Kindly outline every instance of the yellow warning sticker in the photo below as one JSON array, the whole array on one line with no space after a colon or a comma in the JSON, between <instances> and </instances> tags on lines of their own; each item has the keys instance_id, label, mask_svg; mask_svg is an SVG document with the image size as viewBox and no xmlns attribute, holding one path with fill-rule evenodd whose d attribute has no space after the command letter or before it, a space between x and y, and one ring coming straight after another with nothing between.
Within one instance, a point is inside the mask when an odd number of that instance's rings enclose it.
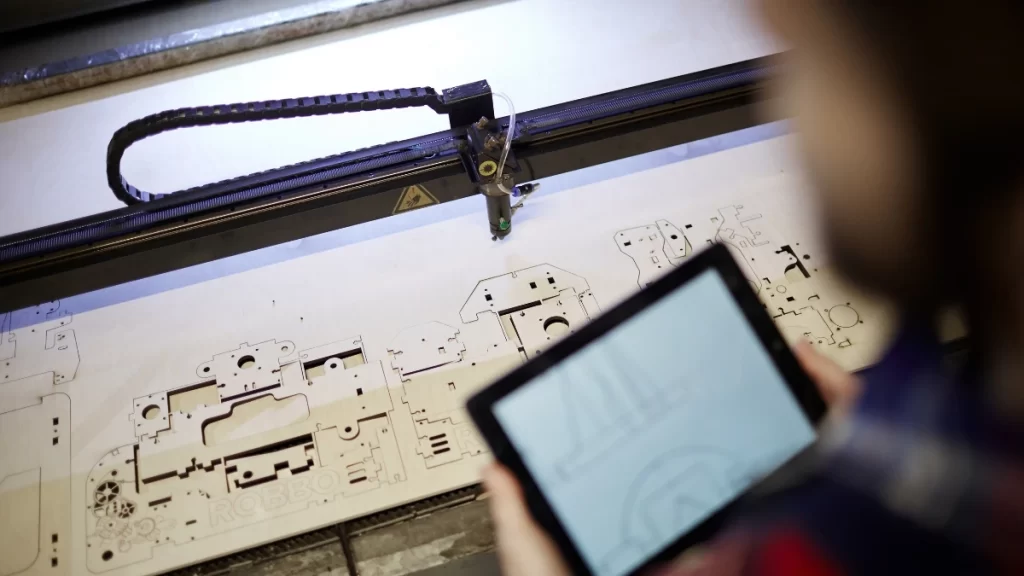
<instances>
[{"instance_id":1,"label":"yellow warning sticker","mask_svg":"<svg viewBox=\"0 0 1024 576\"><path fill-rule=\"evenodd\" d=\"M418 185L414 185L404 189L392 213L395 214L435 204L439 204L439 201L423 187Z\"/></svg>"}]
</instances>

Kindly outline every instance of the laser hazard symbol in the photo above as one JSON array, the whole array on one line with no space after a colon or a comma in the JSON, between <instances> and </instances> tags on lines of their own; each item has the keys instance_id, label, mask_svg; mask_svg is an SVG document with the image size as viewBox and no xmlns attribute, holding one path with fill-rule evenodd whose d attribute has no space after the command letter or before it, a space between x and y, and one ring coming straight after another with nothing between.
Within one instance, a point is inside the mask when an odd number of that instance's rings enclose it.
<instances>
[{"instance_id":1,"label":"laser hazard symbol","mask_svg":"<svg viewBox=\"0 0 1024 576\"><path fill-rule=\"evenodd\" d=\"M423 187L418 185L414 185L404 189L392 213L395 214L431 205L439 204L439 201Z\"/></svg>"}]
</instances>

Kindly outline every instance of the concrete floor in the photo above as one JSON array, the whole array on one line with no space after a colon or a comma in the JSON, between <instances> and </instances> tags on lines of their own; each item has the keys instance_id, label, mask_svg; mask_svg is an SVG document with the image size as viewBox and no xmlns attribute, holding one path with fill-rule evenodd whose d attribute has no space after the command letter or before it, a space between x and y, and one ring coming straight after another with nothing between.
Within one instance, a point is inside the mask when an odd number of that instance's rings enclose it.
<instances>
[{"instance_id":1,"label":"concrete floor","mask_svg":"<svg viewBox=\"0 0 1024 576\"><path fill-rule=\"evenodd\" d=\"M424 573L430 576L453 576L459 574L489 574L477 570L480 560L474 558L480 554L494 552L493 532L486 499L479 499L469 503L437 511L425 516L355 536L352 540L352 549L358 576L401 576Z\"/></svg>"},{"instance_id":2,"label":"concrete floor","mask_svg":"<svg viewBox=\"0 0 1024 576\"><path fill-rule=\"evenodd\" d=\"M446 506L406 519L374 526L356 521L332 527L174 572L174 576L250 575L329 576L500 576L494 549L495 545L486 497L478 497L467 502ZM353 531L343 539L342 529Z\"/></svg>"}]
</instances>

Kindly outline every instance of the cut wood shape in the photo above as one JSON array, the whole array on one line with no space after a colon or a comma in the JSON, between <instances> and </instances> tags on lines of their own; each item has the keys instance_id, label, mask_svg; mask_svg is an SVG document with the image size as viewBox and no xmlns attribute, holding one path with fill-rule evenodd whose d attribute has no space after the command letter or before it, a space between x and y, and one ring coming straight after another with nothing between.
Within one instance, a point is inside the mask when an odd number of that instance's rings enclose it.
<instances>
[{"instance_id":1,"label":"cut wood shape","mask_svg":"<svg viewBox=\"0 0 1024 576\"><path fill-rule=\"evenodd\" d=\"M437 322L403 331L391 349L392 364L403 380L403 401L408 404L418 439L417 450L429 469L486 452L486 447L466 415L464 405L470 395L520 364L525 357L539 353L563 336L576 330L600 310L585 279L547 264L543 264L479 282L460 312L464 324L463 330L474 337L464 344L454 329ZM439 345L443 342L463 353L461 358L438 365ZM412 348L418 342L422 345L410 363L395 353L404 346Z\"/></svg>"},{"instance_id":2,"label":"cut wood shape","mask_svg":"<svg viewBox=\"0 0 1024 576\"><path fill-rule=\"evenodd\" d=\"M670 270L673 266L668 254L665 239L656 225L647 225L616 232L615 237L619 250L631 258L638 269L637 283L639 287L644 288Z\"/></svg>"},{"instance_id":3,"label":"cut wood shape","mask_svg":"<svg viewBox=\"0 0 1024 576\"><path fill-rule=\"evenodd\" d=\"M229 413L221 418L207 420L202 429L203 441L207 446L215 446L227 444L253 436L257 436L269 429L283 428L306 421L310 414L306 394L298 394L278 399L270 394L234 403Z\"/></svg>"},{"instance_id":4,"label":"cut wood shape","mask_svg":"<svg viewBox=\"0 0 1024 576\"><path fill-rule=\"evenodd\" d=\"M212 379L216 382L221 400L228 400L279 386L281 382L279 372L282 360L295 352L294 343L271 340L251 346L243 342L237 350L215 355L211 361L201 364L197 370L197 375L206 380Z\"/></svg>"},{"instance_id":5,"label":"cut wood shape","mask_svg":"<svg viewBox=\"0 0 1024 576\"><path fill-rule=\"evenodd\" d=\"M457 340L456 348L476 350L476 355L407 376L403 384L402 401L407 403L417 437L416 452L423 457L427 468L432 468L484 453L487 449L465 413L465 401L475 392L521 363L522 359L518 346L506 340L494 312L481 312L476 322L466 324L467 331L482 338L483 344L464 345ZM437 322L403 331L402 339L415 342L420 339L420 329L425 336L436 330Z\"/></svg>"},{"instance_id":6,"label":"cut wood shape","mask_svg":"<svg viewBox=\"0 0 1024 576\"><path fill-rule=\"evenodd\" d=\"M0 414L0 536L0 576L69 574L71 570L70 550L71 538L70 398L63 394L52 394L37 400L36 404Z\"/></svg>"},{"instance_id":7,"label":"cut wood shape","mask_svg":"<svg viewBox=\"0 0 1024 576\"><path fill-rule=\"evenodd\" d=\"M616 232L615 237L619 250L631 258L637 267L638 273L637 284L642 288L646 286L669 271L686 257L692 253L692 248L685 234L677 227L667 220L656 220L655 225L647 225Z\"/></svg>"},{"instance_id":8,"label":"cut wood shape","mask_svg":"<svg viewBox=\"0 0 1024 576\"><path fill-rule=\"evenodd\" d=\"M656 225L658 229L665 241L665 252L671 263L676 264L682 259L688 256L693 251L688 239L680 229L667 220L657 220Z\"/></svg>"},{"instance_id":9,"label":"cut wood shape","mask_svg":"<svg viewBox=\"0 0 1024 576\"><path fill-rule=\"evenodd\" d=\"M566 334L575 331L600 310L586 280L563 270L545 264L482 281L476 287L461 312L463 321L468 323L487 314L496 314L506 339L515 343L526 357L537 354Z\"/></svg>"},{"instance_id":10,"label":"cut wood shape","mask_svg":"<svg viewBox=\"0 0 1024 576\"><path fill-rule=\"evenodd\" d=\"M585 279L548 264L542 264L500 276L480 281L467 300L460 313L463 322L474 322L479 314L485 312L494 312L500 316L505 315L521 307L529 306L559 295L565 289L572 288L579 294L589 293L590 288ZM591 314L598 310L587 310Z\"/></svg>"},{"instance_id":11,"label":"cut wood shape","mask_svg":"<svg viewBox=\"0 0 1024 576\"><path fill-rule=\"evenodd\" d=\"M712 218L712 222L718 225L715 241L727 247L756 292L760 292L763 288L762 277L758 274L754 250L759 247L764 247L768 245L768 241L762 237L762 232L749 227L753 222L762 223L760 214L747 215L742 205L719 208L719 216Z\"/></svg>"},{"instance_id":12,"label":"cut wood shape","mask_svg":"<svg viewBox=\"0 0 1024 576\"><path fill-rule=\"evenodd\" d=\"M459 361L466 348L458 339L459 330L438 322L433 322L403 331L394 339L388 349L392 359L391 364L405 380L409 375L446 364Z\"/></svg>"},{"instance_id":13,"label":"cut wood shape","mask_svg":"<svg viewBox=\"0 0 1024 576\"><path fill-rule=\"evenodd\" d=\"M878 342L887 329L878 314L863 311L858 304L850 303L855 297L834 280L828 268L818 269L820 262L799 243L781 237L770 225L769 218L743 205L734 205L720 208L713 216L698 219L684 227L688 255L712 243L723 243L730 251L765 307L775 319L781 331L790 341L805 338L842 365L851 368L860 367L878 352L877 345L864 350L857 349L864 343ZM644 226L616 233L616 241L621 251L632 258L638 269L638 283L642 286L664 272L665 268L658 269L649 256L661 249L672 251L671 242L660 243L671 236L673 228L666 228L667 220L658 220L654 227ZM660 237L650 237L655 227Z\"/></svg>"},{"instance_id":14,"label":"cut wood shape","mask_svg":"<svg viewBox=\"0 0 1024 576\"><path fill-rule=\"evenodd\" d=\"M487 311L479 313L475 321L463 324L460 328L459 340L466 347L462 358L471 358L478 360L484 356L493 356L506 354L509 343L509 338L506 334L499 316L494 312Z\"/></svg>"},{"instance_id":15,"label":"cut wood shape","mask_svg":"<svg viewBox=\"0 0 1024 576\"><path fill-rule=\"evenodd\" d=\"M513 343L505 343L476 359L468 358L461 361L414 375L403 385L403 401L408 405L418 439L417 451L424 459L427 467L431 468L484 453L487 447L473 426L465 410L465 401L474 393L522 363L519 351Z\"/></svg>"},{"instance_id":16,"label":"cut wood shape","mask_svg":"<svg viewBox=\"0 0 1024 576\"><path fill-rule=\"evenodd\" d=\"M318 457L312 435L306 435L293 440L286 445L275 446L273 450L252 455L228 458L224 461L229 492L235 492L261 484L307 472L318 465Z\"/></svg>"},{"instance_id":17,"label":"cut wood shape","mask_svg":"<svg viewBox=\"0 0 1024 576\"><path fill-rule=\"evenodd\" d=\"M346 496L351 496L380 487L383 484L391 484L404 481L406 477L395 434L388 417L379 417L360 422L360 432L354 436L335 427L319 431L314 434L322 465L339 470L342 474L342 481L348 485L341 491Z\"/></svg>"},{"instance_id":18,"label":"cut wood shape","mask_svg":"<svg viewBox=\"0 0 1024 576\"><path fill-rule=\"evenodd\" d=\"M135 399L133 411L129 417L135 428L135 435L139 437L155 437L158 432L170 429L168 396L166 392L159 392Z\"/></svg>"},{"instance_id":19,"label":"cut wood shape","mask_svg":"<svg viewBox=\"0 0 1024 576\"><path fill-rule=\"evenodd\" d=\"M760 226L764 223L761 214L751 214L741 205L731 205L718 210L721 217L718 236L720 241L734 243L742 248L762 246L768 244L768 240L763 237L763 230Z\"/></svg>"},{"instance_id":20,"label":"cut wood shape","mask_svg":"<svg viewBox=\"0 0 1024 576\"><path fill-rule=\"evenodd\" d=\"M60 309L58 301L42 305L0 315L0 386L11 384L23 379L42 374L51 374L53 387L74 380L80 362L75 332L69 327L73 317ZM48 390L45 394L51 394L54 390Z\"/></svg>"},{"instance_id":21,"label":"cut wood shape","mask_svg":"<svg viewBox=\"0 0 1024 576\"><path fill-rule=\"evenodd\" d=\"M811 307L807 307L795 312L788 312L775 317L776 324L789 342L802 337L813 343L830 346L836 344L834 334L817 309Z\"/></svg>"},{"instance_id":22,"label":"cut wood shape","mask_svg":"<svg viewBox=\"0 0 1024 576\"><path fill-rule=\"evenodd\" d=\"M215 356L212 364L252 356L252 361L273 373L278 385L224 399L220 386L220 368L204 363L196 373L210 380L136 399L132 423L160 422L160 429L140 431L138 443L113 450L97 463L87 478L89 496L87 564L93 573L111 570L152 559L155 545L178 546L307 509L310 505L339 505L339 517L344 515L341 500L407 479L389 415L394 408L380 362L366 363L359 339L348 339L297 353L290 342L269 341ZM146 407L157 406L159 417L146 418ZM263 362L255 354L270 350Z\"/></svg>"},{"instance_id":23,"label":"cut wood shape","mask_svg":"<svg viewBox=\"0 0 1024 576\"><path fill-rule=\"evenodd\" d=\"M537 355L565 336L574 332L585 324L589 318L580 298L572 288L564 291L558 296L548 299L539 304L508 315L521 348L528 358Z\"/></svg>"}]
</instances>

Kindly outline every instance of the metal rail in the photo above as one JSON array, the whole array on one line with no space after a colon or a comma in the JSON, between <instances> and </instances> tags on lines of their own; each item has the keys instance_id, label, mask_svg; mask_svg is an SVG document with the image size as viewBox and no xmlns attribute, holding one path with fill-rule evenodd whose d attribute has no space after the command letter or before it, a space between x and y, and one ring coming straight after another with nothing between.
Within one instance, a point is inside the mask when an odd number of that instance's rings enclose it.
<instances>
[{"instance_id":1,"label":"metal rail","mask_svg":"<svg viewBox=\"0 0 1024 576\"><path fill-rule=\"evenodd\" d=\"M440 204L477 193L464 165L465 128L458 128L217 183L96 215L0 238L0 312L102 288L345 227L392 215L407 186L425 187ZM768 59L758 59L519 114L514 132L513 150L520 164L516 182L526 182L745 128L762 123L756 109L772 67Z\"/></svg>"}]
</instances>

